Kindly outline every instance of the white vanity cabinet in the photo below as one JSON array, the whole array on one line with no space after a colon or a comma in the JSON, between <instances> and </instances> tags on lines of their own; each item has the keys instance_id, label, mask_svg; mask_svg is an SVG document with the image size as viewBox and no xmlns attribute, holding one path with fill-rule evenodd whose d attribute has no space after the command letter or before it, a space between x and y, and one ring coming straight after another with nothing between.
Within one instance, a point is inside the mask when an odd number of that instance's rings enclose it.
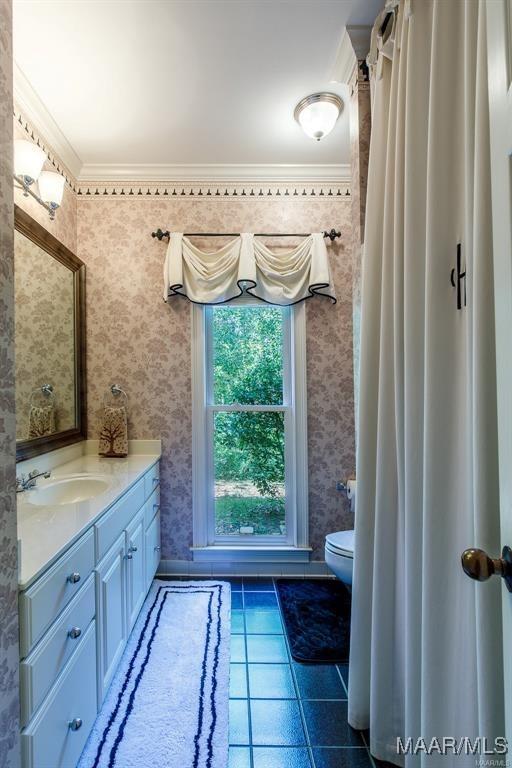
<instances>
[{"instance_id":1,"label":"white vanity cabinet","mask_svg":"<svg viewBox=\"0 0 512 768\"><path fill-rule=\"evenodd\" d=\"M146 592L148 590L154 577L160 561L160 491L157 483L155 489L146 503L145 508L144 520L145 536L145 572L144 579Z\"/></svg>"},{"instance_id":2,"label":"white vanity cabinet","mask_svg":"<svg viewBox=\"0 0 512 768\"><path fill-rule=\"evenodd\" d=\"M79 591L94 567L95 558L93 533L91 530L86 533L50 568L27 590L21 593L19 602L20 618L20 652L22 657L27 655L70 601Z\"/></svg>"},{"instance_id":3,"label":"white vanity cabinet","mask_svg":"<svg viewBox=\"0 0 512 768\"><path fill-rule=\"evenodd\" d=\"M126 561L127 587L127 613L128 631L132 630L146 595L145 548L144 508L142 508L125 531Z\"/></svg>"},{"instance_id":4,"label":"white vanity cabinet","mask_svg":"<svg viewBox=\"0 0 512 768\"><path fill-rule=\"evenodd\" d=\"M156 572L160 559L160 512L157 511L149 524L145 534L146 550L146 561L145 565L146 569L145 578L145 582L146 590L148 590Z\"/></svg>"},{"instance_id":5,"label":"white vanity cabinet","mask_svg":"<svg viewBox=\"0 0 512 768\"><path fill-rule=\"evenodd\" d=\"M74 768L80 755L116 670L153 578L160 558L159 487L159 465L157 461L107 510L99 514L86 531L32 584L20 594L20 646L22 768Z\"/></svg>"},{"instance_id":6,"label":"white vanity cabinet","mask_svg":"<svg viewBox=\"0 0 512 768\"><path fill-rule=\"evenodd\" d=\"M96 569L96 602L98 622L97 626L98 708L100 707L123 652L128 635L126 596L126 557L125 536L123 531Z\"/></svg>"},{"instance_id":7,"label":"white vanity cabinet","mask_svg":"<svg viewBox=\"0 0 512 768\"><path fill-rule=\"evenodd\" d=\"M36 768L72 768L76 765L97 715L95 678L96 666L96 649L95 622L93 621L85 633L82 640L32 721L22 733L22 765Z\"/></svg>"}]
</instances>

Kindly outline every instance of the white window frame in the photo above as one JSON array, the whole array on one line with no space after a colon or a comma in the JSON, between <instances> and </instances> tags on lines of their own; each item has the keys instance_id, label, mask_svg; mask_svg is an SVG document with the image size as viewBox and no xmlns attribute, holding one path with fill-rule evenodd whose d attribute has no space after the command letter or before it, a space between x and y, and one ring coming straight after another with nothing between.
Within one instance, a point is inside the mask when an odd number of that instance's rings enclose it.
<instances>
[{"instance_id":1,"label":"white window frame","mask_svg":"<svg viewBox=\"0 0 512 768\"><path fill-rule=\"evenodd\" d=\"M237 552L237 559L276 561L295 561L306 562L309 557L307 419L306 353L306 332L305 305L302 303L284 308L284 325L283 364L287 373L284 377L283 406L211 406L211 379L212 363L207 358L212 345L208 337L211 327L208 319L211 313L211 307L192 304L192 416L193 438L192 446L193 494L193 544L192 549L194 560L223 560ZM284 411L286 422L285 461L286 521L286 536L239 536L214 537L213 462L210 449L212 413L219 410ZM242 297L231 304L261 306L261 302L249 297Z\"/></svg>"}]
</instances>

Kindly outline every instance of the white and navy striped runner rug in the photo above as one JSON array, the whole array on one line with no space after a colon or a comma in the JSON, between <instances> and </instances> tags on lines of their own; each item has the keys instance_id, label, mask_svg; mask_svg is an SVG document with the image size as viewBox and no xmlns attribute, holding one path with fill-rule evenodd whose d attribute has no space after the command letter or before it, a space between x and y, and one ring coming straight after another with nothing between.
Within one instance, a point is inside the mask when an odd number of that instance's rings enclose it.
<instances>
[{"instance_id":1,"label":"white and navy striped runner rug","mask_svg":"<svg viewBox=\"0 0 512 768\"><path fill-rule=\"evenodd\" d=\"M175 582L155 581L144 604L106 698L80 760L78 768L226 768L228 759L229 639L230 635L230 585L222 582Z\"/></svg>"}]
</instances>

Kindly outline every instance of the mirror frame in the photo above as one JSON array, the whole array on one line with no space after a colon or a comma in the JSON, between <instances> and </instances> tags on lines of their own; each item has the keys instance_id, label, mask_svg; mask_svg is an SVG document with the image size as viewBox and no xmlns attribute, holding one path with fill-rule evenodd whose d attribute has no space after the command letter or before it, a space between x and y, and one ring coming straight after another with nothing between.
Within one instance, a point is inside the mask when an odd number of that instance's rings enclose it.
<instances>
[{"instance_id":1,"label":"mirror frame","mask_svg":"<svg viewBox=\"0 0 512 768\"><path fill-rule=\"evenodd\" d=\"M73 274L75 365L75 427L46 436L16 442L16 461L18 462L87 439L86 366L86 319L85 296L85 264L72 252L20 207L14 205L14 228L70 270Z\"/></svg>"}]
</instances>

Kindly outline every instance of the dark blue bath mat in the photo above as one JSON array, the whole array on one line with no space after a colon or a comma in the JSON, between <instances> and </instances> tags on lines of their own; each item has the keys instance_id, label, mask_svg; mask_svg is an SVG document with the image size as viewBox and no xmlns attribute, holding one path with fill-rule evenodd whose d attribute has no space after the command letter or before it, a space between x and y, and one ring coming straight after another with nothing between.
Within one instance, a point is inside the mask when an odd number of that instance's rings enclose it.
<instances>
[{"instance_id":1,"label":"dark blue bath mat","mask_svg":"<svg viewBox=\"0 0 512 768\"><path fill-rule=\"evenodd\" d=\"M296 661L315 663L344 663L349 659L351 595L343 583L337 580L316 580L276 579L276 587L284 619L292 656Z\"/></svg>"}]
</instances>

